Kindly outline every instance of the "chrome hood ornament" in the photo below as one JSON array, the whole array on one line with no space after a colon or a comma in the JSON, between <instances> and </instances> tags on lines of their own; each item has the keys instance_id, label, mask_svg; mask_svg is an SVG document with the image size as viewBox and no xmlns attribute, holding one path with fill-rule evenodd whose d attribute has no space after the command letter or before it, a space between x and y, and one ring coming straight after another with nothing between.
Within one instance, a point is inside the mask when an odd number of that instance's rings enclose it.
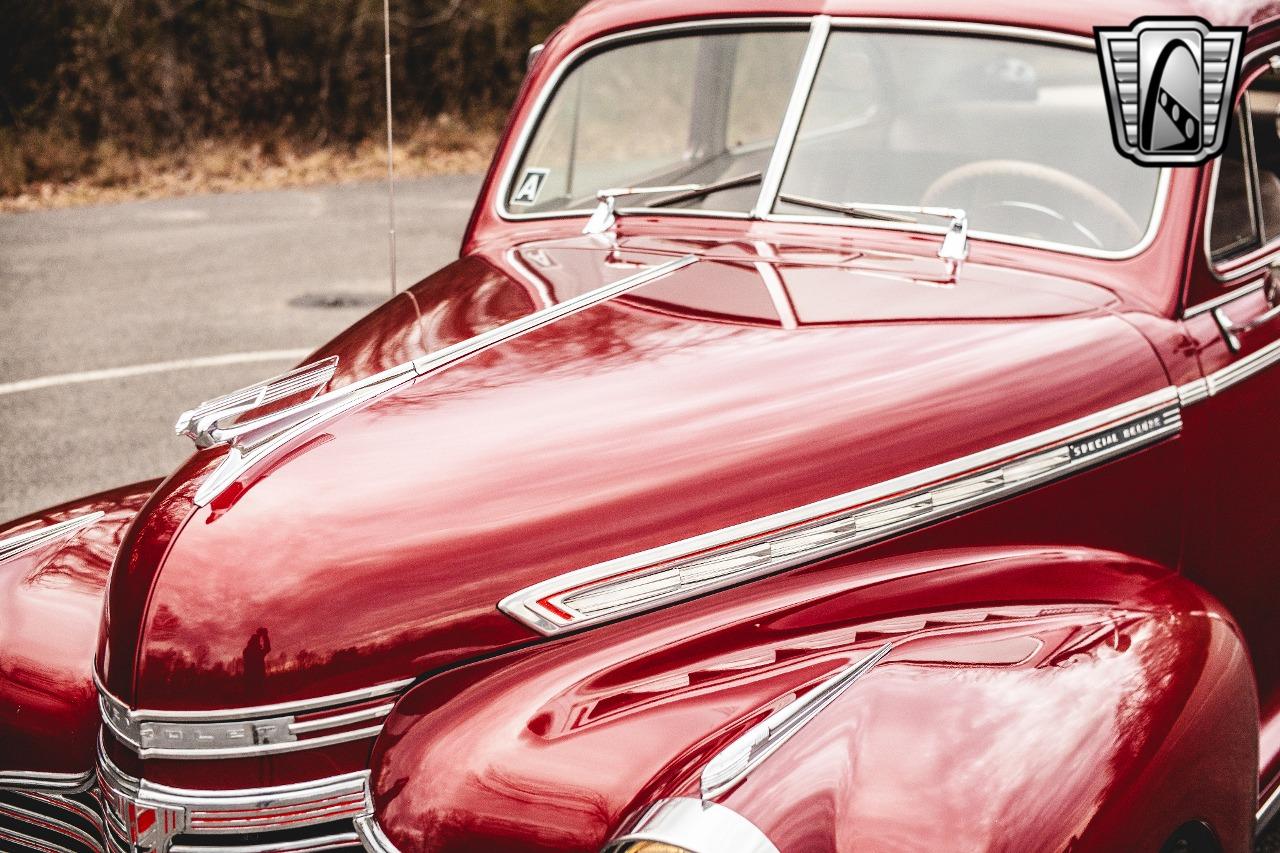
<instances>
[{"instance_id":1,"label":"chrome hood ornament","mask_svg":"<svg viewBox=\"0 0 1280 853\"><path fill-rule=\"evenodd\" d=\"M696 263L697 256L689 254L640 270L619 280L556 303L471 338L369 376L338 389L321 393L336 371L338 358L333 356L204 403L180 416L175 426L176 434L189 436L200 449L229 444L225 459L200 485L193 499L196 506L206 506L247 470L308 429L414 379L423 377L505 342L630 291Z\"/></svg>"},{"instance_id":2,"label":"chrome hood ornament","mask_svg":"<svg viewBox=\"0 0 1280 853\"><path fill-rule=\"evenodd\" d=\"M202 449L233 442L237 436L283 413L283 404L289 402L295 404L314 399L333 377L338 363L338 356L332 356L202 403L194 409L182 413L175 424L175 433L191 438L197 447Z\"/></svg>"}]
</instances>

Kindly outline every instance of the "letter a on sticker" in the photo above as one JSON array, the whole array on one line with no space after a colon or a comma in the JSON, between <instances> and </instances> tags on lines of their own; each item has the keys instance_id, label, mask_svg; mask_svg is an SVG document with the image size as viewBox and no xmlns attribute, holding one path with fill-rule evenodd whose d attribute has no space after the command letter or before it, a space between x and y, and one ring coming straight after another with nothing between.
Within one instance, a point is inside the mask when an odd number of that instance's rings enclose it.
<instances>
[{"instance_id":1,"label":"letter a on sticker","mask_svg":"<svg viewBox=\"0 0 1280 853\"><path fill-rule=\"evenodd\" d=\"M511 200L512 205L534 205L549 173L548 169L530 168L524 171L516 191Z\"/></svg>"}]
</instances>

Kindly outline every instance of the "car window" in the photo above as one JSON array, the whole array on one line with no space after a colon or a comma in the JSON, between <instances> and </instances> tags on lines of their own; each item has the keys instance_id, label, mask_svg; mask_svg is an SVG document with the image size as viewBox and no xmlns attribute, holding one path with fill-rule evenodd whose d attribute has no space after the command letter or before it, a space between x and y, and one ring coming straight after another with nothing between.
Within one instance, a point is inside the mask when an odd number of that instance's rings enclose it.
<instances>
[{"instance_id":1,"label":"car window","mask_svg":"<svg viewBox=\"0 0 1280 853\"><path fill-rule=\"evenodd\" d=\"M980 36L841 30L832 33L824 52L782 185L776 213L812 217L816 202L964 208L973 231L1103 251L1124 251L1140 243L1154 213L1160 174L1126 160L1113 146L1104 91L1095 53L1063 46Z\"/></svg>"},{"instance_id":2,"label":"car window","mask_svg":"<svg viewBox=\"0 0 1280 853\"><path fill-rule=\"evenodd\" d=\"M1248 117L1243 109L1237 109L1229 128L1228 139L1217 165L1217 178L1210 231L1210 250L1214 261L1225 260L1249 250L1257 245L1259 232L1251 169L1247 148L1248 134L1240 132L1247 127Z\"/></svg>"},{"instance_id":3,"label":"car window","mask_svg":"<svg viewBox=\"0 0 1280 853\"><path fill-rule=\"evenodd\" d=\"M1245 99L1250 117L1248 125L1252 136L1252 146L1257 169L1257 183L1261 212L1262 236L1267 243L1280 236L1280 74L1269 72L1260 76L1248 88Z\"/></svg>"},{"instance_id":4,"label":"car window","mask_svg":"<svg viewBox=\"0 0 1280 853\"><path fill-rule=\"evenodd\" d=\"M507 204L517 214L572 210L593 206L598 189L653 184L707 183L763 169L769 160L808 37L805 30L755 30L657 38L607 49L578 63L558 86L518 166L507 196ZM746 212L758 196L758 186L741 186L682 202L675 206ZM637 198L634 206L643 206L647 200Z\"/></svg>"}]
</instances>

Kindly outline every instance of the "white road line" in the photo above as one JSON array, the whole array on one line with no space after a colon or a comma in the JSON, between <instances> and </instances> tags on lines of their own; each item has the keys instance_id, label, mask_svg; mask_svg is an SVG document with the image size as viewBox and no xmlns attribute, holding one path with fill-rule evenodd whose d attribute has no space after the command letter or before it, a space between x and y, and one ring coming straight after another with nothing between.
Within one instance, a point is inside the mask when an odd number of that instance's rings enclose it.
<instances>
[{"instance_id":1,"label":"white road line","mask_svg":"<svg viewBox=\"0 0 1280 853\"><path fill-rule=\"evenodd\" d=\"M71 384L117 379L171 371L263 362L282 361L297 361L312 351L308 349L289 349L236 353L176 360L46 376L0 384L0 396L34 390Z\"/></svg>"}]
</instances>

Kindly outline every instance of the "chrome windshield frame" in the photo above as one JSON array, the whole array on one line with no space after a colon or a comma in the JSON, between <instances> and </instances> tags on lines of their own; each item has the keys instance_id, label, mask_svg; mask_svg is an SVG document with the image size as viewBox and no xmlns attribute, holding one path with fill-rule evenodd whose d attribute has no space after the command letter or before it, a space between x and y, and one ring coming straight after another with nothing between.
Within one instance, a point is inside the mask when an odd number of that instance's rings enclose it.
<instances>
[{"instance_id":1,"label":"chrome windshield frame","mask_svg":"<svg viewBox=\"0 0 1280 853\"><path fill-rule=\"evenodd\" d=\"M928 224L869 221L851 222L846 216L783 214L774 210L816 74L831 33L851 29L885 32L936 32L966 36L982 36L1060 46L1096 54L1095 41L1085 36L1032 28L951 20L920 20L886 17L834 17L820 14L809 16L749 16L678 22L611 33L578 46L561 61L546 80L523 121L502 170L494 198L494 214L503 221L515 222L591 217L595 207L536 212L514 212L507 203L520 164L553 96L569 72L586 56L612 46L678 33L700 33L720 30L777 29L807 29L809 37L770 160L762 178L761 191L750 211L617 207L617 214L629 215L747 220L794 224L808 224L943 235L947 228ZM1169 168L1160 169L1150 217L1141 239L1128 249L1106 250L972 229L968 232L971 240L1034 248L1064 254L1110 260L1133 258L1149 248L1160 231L1167 205L1171 175Z\"/></svg>"}]
</instances>

